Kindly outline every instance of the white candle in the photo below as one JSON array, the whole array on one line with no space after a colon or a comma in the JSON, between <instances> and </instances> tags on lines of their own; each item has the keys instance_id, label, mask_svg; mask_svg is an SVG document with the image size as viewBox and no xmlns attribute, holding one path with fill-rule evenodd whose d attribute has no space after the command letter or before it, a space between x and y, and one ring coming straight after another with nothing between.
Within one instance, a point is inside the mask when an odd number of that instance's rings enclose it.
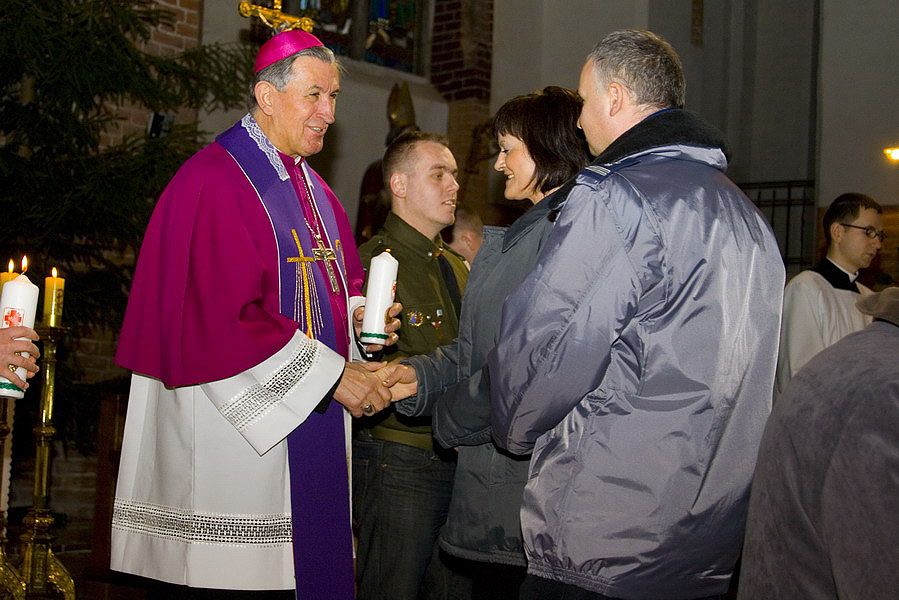
<instances>
[{"instance_id":1,"label":"white candle","mask_svg":"<svg viewBox=\"0 0 899 600\"><path fill-rule=\"evenodd\" d=\"M0 316L2 320L0 324L0 329L21 325L33 328L35 320L39 289L24 273L4 284L0 298ZM24 392L4 378L0 376L0 394L7 397L20 398L24 397ZM18 367L15 372L23 381L26 377L26 371L24 367ZM9 366L0 365L0 372ZM23 352L22 355L28 357L28 353Z\"/></svg>"},{"instance_id":2,"label":"white candle","mask_svg":"<svg viewBox=\"0 0 899 600\"><path fill-rule=\"evenodd\" d=\"M365 309L360 340L363 344L385 344L389 335L385 333L386 317L386 312L393 303L395 297L398 262L389 252L386 251L372 258L369 268Z\"/></svg>"}]
</instances>

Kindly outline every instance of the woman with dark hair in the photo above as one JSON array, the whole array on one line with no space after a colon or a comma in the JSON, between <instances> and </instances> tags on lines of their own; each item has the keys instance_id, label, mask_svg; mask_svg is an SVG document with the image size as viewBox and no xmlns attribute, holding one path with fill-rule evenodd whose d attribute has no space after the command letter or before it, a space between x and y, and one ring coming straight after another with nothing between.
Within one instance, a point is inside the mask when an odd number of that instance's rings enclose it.
<instances>
[{"instance_id":1,"label":"woman with dark hair","mask_svg":"<svg viewBox=\"0 0 899 600\"><path fill-rule=\"evenodd\" d=\"M577 126L581 104L579 96L574 91L550 85L540 92L514 98L503 105L495 115L493 128L500 150L494 169L506 175L505 198L510 199L527 199L536 204L549 195L577 173L589 160L587 145Z\"/></svg>"},{"instance_id":2,"label":"woman with dark hair","mask_svg":"<svg viewBox=\"0 0 899 600\"><path fill-rule=\"evenodd\" d=\"M400 414L431 415L435 439L443 446L459 450L450 510L439 538L441 560L433 560L422 586L424 598L492 600L518 598L518 589L527 572L519 520L522 493L528 474L528 460L499 451L491 440L489 385L484 369L487 356L497 343L503 300L530 272L553 223L555 211L565 197L565 184L590 160L586 143L577 125L582 101L573 91L549 86L540 92L518 97L501 106L493 123L500 150L494 168L506 175L505 198L529 200L535 204L508 228L485 226L483 244L474 261L463 299L458 339L428 355L408 358L382 372L389 385L395 382L394 399L413 396L395 405ZM465 577L465 589L459 589L459 578L445 580L444 563Z\"/></svg>"}]
</instances>

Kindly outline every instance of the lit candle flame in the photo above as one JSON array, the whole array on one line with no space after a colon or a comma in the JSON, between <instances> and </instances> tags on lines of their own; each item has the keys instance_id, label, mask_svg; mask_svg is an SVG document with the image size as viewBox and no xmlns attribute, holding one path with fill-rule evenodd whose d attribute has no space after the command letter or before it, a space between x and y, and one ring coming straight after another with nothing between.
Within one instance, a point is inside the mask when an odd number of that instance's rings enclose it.
<instances>
[{"instance_id":1,"label":"lit candle flame","mask_svg":"<svg viewBox=\"0 0 899 600\"><path fill-rule=\"evenodd\" d=\"M13 259L10 259L8 265L8 271L9 273L13 273L14 271L14 263Z\"/></svg>"},{"instance_id":2,"label":"lit candle flame","mask_svg":"<svg viewBox=\"0 0 899 600\"><path fill-rule=\"evenodd\" d=\"M53 267L51 271L52 272L52 276L53 278L57 278L57 276L58 272L56 267Z\"/></svg>"},{"instance_id":3,"label":"lit candle flame","mask_svg":"<svg viewBox=\"0 0 899 600\"><path fill-rule=\"evenodd\" d=\"M23 255L21 263L22 265L22 271L23 275L27 270L28 266L28 261L27 256Z\"/></svg>"},{"instance_id":4,"label":"lit candle flame","mask_svg":"<svg viewBox=\"0 0 899 600\"><path fill-rule=\"evenodd\" d=\"M883 150L885 155L892 161L899 161L899 147L890 147Z\"/></svg>"}]
</instances>

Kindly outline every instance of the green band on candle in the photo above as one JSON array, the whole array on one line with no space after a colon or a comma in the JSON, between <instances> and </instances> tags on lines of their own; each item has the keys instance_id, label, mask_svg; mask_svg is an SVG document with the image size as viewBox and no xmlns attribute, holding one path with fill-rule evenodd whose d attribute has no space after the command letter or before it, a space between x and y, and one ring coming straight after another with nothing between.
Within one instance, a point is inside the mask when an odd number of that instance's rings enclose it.
<instances>
[{"instance_id":1,"label":"green band on candle","mask_svg":"<svg viewBox=\"0 0 899 600\"><path fill-rule=\"evenodd\" d=\"M4 390L19 391L19 392L23 391L22 389L9 382L0 382L0 390Z\"/></svg>"},{"instance_id":2,"label":"green band on candle","mask_svg":"<svg viewBox=\"0 0 899 600\"><path fill-rule=\"evenodd\" d=\"M372 333L362 332L360 336L362 338L373 338L386 340L389 336L386 334Z\"/></svg>"}]
</instances>

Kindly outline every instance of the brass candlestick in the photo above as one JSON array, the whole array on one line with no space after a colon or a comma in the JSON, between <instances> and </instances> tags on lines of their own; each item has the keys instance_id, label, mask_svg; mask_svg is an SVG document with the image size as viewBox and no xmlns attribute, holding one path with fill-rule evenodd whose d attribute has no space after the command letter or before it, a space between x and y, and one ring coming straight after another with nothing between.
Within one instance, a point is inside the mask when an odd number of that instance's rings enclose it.
<instances>
[{"instance_id":1,"label":"brass candlestick","mask_svg":"<svg viewBox=\"0 0 899 600\"><path fill-rule=\"evenodd\" d=\"M6 540L6 524L5 511L0 510L0 598L11 598L15 600L23 600L25 593L25 584L17 569L13 566L5 552ZM12 428L7 419L9 398L0 395L0 462L5 455L7 440ZM0 464L0 470L4 465Z\"/></svg>"},{"instance_id":2,"label":"brass candlestick","mask_svg":"<svg viewBox=\"0 0 899 600\"><path fill-rule=\"evenodd\" d=\"M50 455L50 444L56 432L52 422L57 345L67 332L68 328L43 326L35 328L43 342L42 362L43 385L41 393L39 423L34 429L36 441L35 474L32 506L24 520L26 531L21 537L23 558L21 566L21 576L25 584L25 599L55 597L61 593L66 600L75 600L74 582L70 574L52 552L51 545L53 537L49 532L54 520L47 504ZM51 591L50 586L54 587L56 592Z\"/></svg>"}]
</instances>

